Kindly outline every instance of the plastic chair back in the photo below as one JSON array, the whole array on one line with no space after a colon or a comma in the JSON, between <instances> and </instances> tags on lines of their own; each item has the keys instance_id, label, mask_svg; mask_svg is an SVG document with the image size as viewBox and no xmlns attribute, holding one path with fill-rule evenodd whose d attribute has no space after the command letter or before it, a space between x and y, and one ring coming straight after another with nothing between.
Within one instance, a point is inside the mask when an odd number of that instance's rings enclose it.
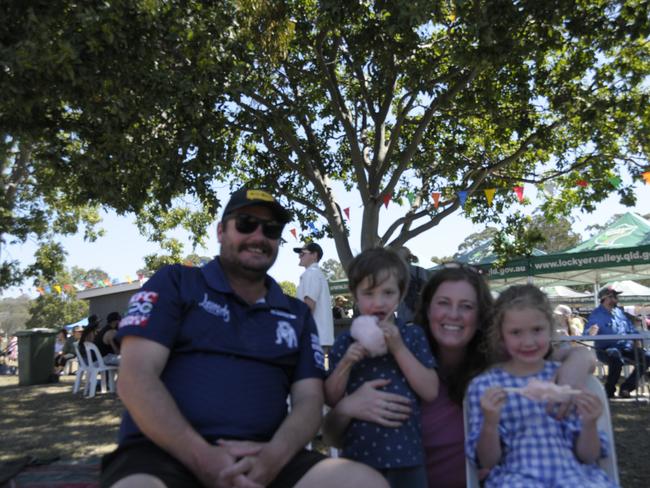
<instances>
[{"instance_id":1,"label":"plastic chair back","mask_svg":"<svg viewBox=\"0 0 650 488\"><path fill-rule=\"evenodd\" d=\"M100 381L100 391L106 391L115 392L115 377L118 367L111 365L106 365L100 352L96 345L90 341L83 344L87 351L89 375L88 384L89 382L88 397L93 397L96 391L98 380Z\"/></svg>"}]
</instances>

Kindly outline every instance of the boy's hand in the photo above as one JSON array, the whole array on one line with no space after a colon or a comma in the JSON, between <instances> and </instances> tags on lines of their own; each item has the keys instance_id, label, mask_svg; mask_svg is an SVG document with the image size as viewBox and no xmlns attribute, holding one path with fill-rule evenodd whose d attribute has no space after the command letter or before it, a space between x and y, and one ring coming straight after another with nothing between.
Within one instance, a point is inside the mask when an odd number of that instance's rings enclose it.
<instances>
[{"instance_id":1,"label":"boy's hand","mask_svg":"<svg viewBox=\"0 0 650 488\"><path fill-rule=\"evenodd\" d=\"M602 413L603 409L602 405L598 397L594 394L585 390L584 392L574 397L574 402L577 408L577 411L583 423L587 423L591 422L595 423Z\"/></svg>"},{"instance_id":2,"label":"boy's hand","mask_svg":"<svg viewBox=\"0 0 650 488\"><path fill-rule=\"evenodd\" d=\"M386 321L379 321L378 325L382 331L389 351L394 354L403 347L405 347L403 340L398 328L394 323Z\"/></svg>"},{"instance_id":3,"label":"boy's hand","mask_svg":"<svg viewBox=\"0 0 650 488\"><path fill-rule=\"evenodd\" d=\"M494 387L486 390L480 400L480 404L485 420L485 424L496 425L499 423L500 415L501 411L507 400L507 392L501 387Z\"/></svg>"},{"instance_id":4,"label":"boy's hand","mask_svg":"<svg viewBox=\"0 0 650 488\"><path fill-rule=\"evenodd\" d=\"M344 355L341 361L343 363L348 367L352 366L367 356L367 351L359 342L355 341L356 342L351 343Z\"/></svg>"}]
</instances>

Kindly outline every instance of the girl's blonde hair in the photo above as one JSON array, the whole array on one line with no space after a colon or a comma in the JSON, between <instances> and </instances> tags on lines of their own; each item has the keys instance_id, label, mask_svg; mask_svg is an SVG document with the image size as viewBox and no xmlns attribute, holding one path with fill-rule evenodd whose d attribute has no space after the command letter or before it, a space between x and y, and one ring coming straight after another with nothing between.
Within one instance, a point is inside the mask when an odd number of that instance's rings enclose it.
<instances>
[{"instance_id":1,"label":"girl's blonde hair","mask_svg":"<svg viewBox=\"0 0 650 488\"><path fill-rule=\"evenodd\" d=\"M490 363L502 362L511 359L505 348L502 330L502 324L506 312L513 309L522 309L531 308L540 311L545 317L548 324L549 333L552 337L554 324L553 315L550 303L546 294L537 287L533 285L526 284L512 286L501 293L495 303L492 318L486 332L486 340L485 345ZM549 345L549 350L545 356L546 359L552 352L552 347Z\"/></svg>"}]
</instances>

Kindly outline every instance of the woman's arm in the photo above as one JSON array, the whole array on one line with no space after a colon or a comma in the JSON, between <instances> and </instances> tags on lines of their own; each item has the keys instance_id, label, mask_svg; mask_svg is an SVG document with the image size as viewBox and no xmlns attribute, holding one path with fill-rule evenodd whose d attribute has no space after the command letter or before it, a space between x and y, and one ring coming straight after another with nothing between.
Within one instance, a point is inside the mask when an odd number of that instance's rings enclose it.
<instances>
[{"instance_id":1,"label":"woman's arm","mask_svg":"<svg viewBox=\"0 0 650 488\"><path fill-rule=\"evenodd\" d=\"M559 349L554 351L552 359L556 361L561 361L562 363L556 374L556 383L561 384L567 384L576 389L582 389L584 386L588 377L593 374L596 366L596 358L594 353L588 348L581 346ZM571 402L569 401L559 405L556 414L556 418L562 418L566 416L570 410ZM548 407L550 411L557 406L550 402Z\"/></svg>"},{"instance_id":2,"label":"woman's arm","mask_svg":"<svg viewBox=\"0 0 650 488\"><path fill-rule=\"evenodd\" d=\"M325 417L323 425L323 434L325 442L336 447L341 447L344 433L352 419L364 420L377 423L386 427L398 427L409 418L411 411L410 400L406 397L397 394L380 391L380 389L389 384L391 380L383 379L377 379L365 383L353 393L344 397Z\"/></svg>"}]
</instances>

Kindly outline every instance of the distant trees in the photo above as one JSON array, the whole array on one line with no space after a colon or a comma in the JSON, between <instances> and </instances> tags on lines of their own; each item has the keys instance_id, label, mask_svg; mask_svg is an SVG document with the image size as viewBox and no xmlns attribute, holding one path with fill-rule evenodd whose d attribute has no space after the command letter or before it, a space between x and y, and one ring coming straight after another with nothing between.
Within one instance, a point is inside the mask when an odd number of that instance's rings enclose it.
<instances>
[{"instance_id":1,"label":"distant trees","mask_svg":"<svg viewBox=\"0 0 650 488\"><path fill-rule=\"evenodd\" d=\"M30 316L29 310L30 300L29 296L24 295L16 298L5 298L0 301L0 335L6 334L9 336L13 335L16 331L25 329L28 320Z\"/></svg>"}]
</instances>

